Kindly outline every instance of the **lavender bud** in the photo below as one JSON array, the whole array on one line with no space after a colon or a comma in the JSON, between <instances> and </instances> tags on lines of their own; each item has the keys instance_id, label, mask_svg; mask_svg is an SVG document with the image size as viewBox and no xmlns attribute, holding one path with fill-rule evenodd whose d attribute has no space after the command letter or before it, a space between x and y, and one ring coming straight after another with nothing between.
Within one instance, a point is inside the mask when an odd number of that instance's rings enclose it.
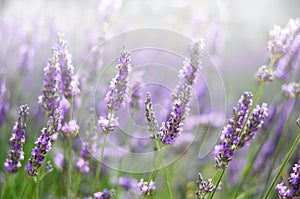
<instances>
[{"instance_id":1,"label":"lavender bud","mask_svg":"<svg viewBox=\"0 0 300 199\"><path fill-rule=\"evenodd\" d=\"M129 53L127 51L125 46L123 46L123 48L121 52L121 56L119 60L119 64L115 67L119 70L117 75L111 80L108 93L106 95L105 100L107 104L108 113L109 112L116 111L123 107L124 105L124 101L126 97L127 91L128 76L131 70L131 65L130 63L131 61Z\"/></svg>"},{"instance_id":2,"label":"lavender bud","mask_svg":"<svg viewBox=\"0 0 300 199\"><path fill-rule=\"evenodd\" d=\"M268 116L268 111L267 104L263 103L261 107L258 104L257 106L253 111L250 117L246 127L245 131L242 135L238 143L238 146L236 147L240 148L243 147L245 143L254 137L254 133L256 133L257 132L259 128L261 128L264 121L264 118Z\"/></svg>"},{"instance_id":3,"label":"lavender bud","mask_svg":"<svg viewBox=\"0 0 300 199\"><path fill-rule=\"evenodd\" d=\"M264 64L263 66L261 66L258 70L256 75L258 79L262 82L272 82L274 78L274 75L272 69L267 68L266 64L265 66Z\"/></svg>"},{"instance_id":4,"label":"lavender bud","mask_svg":"<svg viewBox=\"0 0 300 199\"><path fill-rule=\"evenodd\" d=\"M72 64L72 56L69 52L67 48L67 42L64 38L63 34L58 33L58 42L57 40L58 48L57 46L58 52L58 62L61 72L61 91L65 98L69 100L72 98L80 92L78 86L78 81L74 79L74 68Z\"/></svg>"},{"instance_id":5,"label":"lavender bud","mask_svg":"<svg viewBox=\"0 0 300 199\"><path fill-rule=\"evenodd\" d=\"M208 179L208 181L204 181L202 176L201 173L198 173L199 180L197 182L198 189L196 193L197 197L197 199L203 198L205 195L210 193L215 190L215 187L213 183L212 184L212 179Z\"/></svg>"},{"instance_id":6,"label":"lavender bud","mask_svg":"<svg viewBox=\"0 0 300 199\"><path fill-rule=\"evenodd\" d=\"M22 105L21 104L19 113L18 120L13 128L13 133L11 139L10 137L11 148L5 163L4 164L6 170L11 172L14 173L18 172L18 168L21 167L21 160L24 160L23 144L25 143L25 129L27 124L27 120L29 107L26 105Z\"/></svg>"},{"instance_id":7,"label":"lavender bud","mask_svg":"<svg viewBox=\"0 0 300 199\"><path fill-rule=\"evenodd\" d=\"M148 130L154 133L157 132L158 132L159 126L158 128L158 124L154 113L151 97L151 95L149 91L147 94L147 98L145 102L145 110L146 108L145 115L147 120Z\"/></svg>"},{"instance_id":8,"label":"lavender bud","mask_svg":"<svg viewBox=\"0 0 300 199\"><path fill-rule=\"evenodd\" d=\"M252 104L252 93L248 92L245 92L241 97L238 102L238 106L233 108L233 114L234 114L233 118L229 120L228 124L225 126L221 134L220 139L220 144L215 146L214 152L214 156L216 161L216 168L223 169L227 168L230 161L232 160L233 152L237 147L237 145L239 141L239 134L241 130L247 115L250 107Z\"/></svg>"},{"instance_id":9,"label":"lavender bud","mask_svg":"<svg viewBox=\"0 0 300 199\"><path fill-rule=\"evenodd\" d=\"M115 127L119 125L116 117L115 119L114 116L110 116L112 117L108 119L101 116L100 115L98 122L98 124L100 127L104 132L105 133L109 133L113 131L114 131Z\"/></svg>"},{"instance_id":10,"label":"lavender bud","mask_svg":"<svg viewBox=\"0 0 300 199\"><path fill-rule=\"evenodd\" d=\"M136 179L128 177L121 177L119 180L119 186L120 186L127 191L130 189L136 189L137 187L138 182L137 181Z\"/></svg>"},{"instance_id":11,"label":"lavender bud","mask_svg":"<svg viewBox=\"0 0 300 199\"><path fill-rule=\"evenodd\" d=\"M148 196L152 195L154 190L155 190L156 186L155 188L155 183L153 181L149 181L151 182L149 183L142 178L138 184L138 188L139 188L143 195Z\"/></svg>"},{"instance_id":12,"label":"lavender bud","mask_svg":"<svg viewBox=\"0 0 300 199\"><path fill-rule=\"evenodd\" d=\"M53 167L50 161L47 161L45 169L47 173L51 173L53 171Z\"/></svg>"},{"instance_id":13,"label":"lavender bud","mask_svg":"<svg viewBox=\"0 0 300 199\"><path fill-rule=\"evenodd\" d=\"M52 136L57 133L58 133L60 126L61 119L60 112L61 111L55 111L56 114L50 116L50 117L47 123L47 127L41 130L42 134L37 140L35 143L37 147L34 147L32 151L32 155L29 160L27 165L25 166L25 170L27 171L29 176L33 177L38 175L38 170L43 163L45 159L46 154L51 150L52 143L53 141Z\"/></svg>"},{"instance_id":14,"label":"lavender bud","mask_svg":"<svg viewBox=\"0 0 300 199\"><path fill-rule=\"evenodd\" d=\"M60 83L60 69L58 63L58 53L56 48L52 48L52 58L48 60L48 64L47 65L44 69L44 76L43 87L42 91L43 95L39 96L38 101L40 102L38 102L44 110L45 111L51 114L54 110L58 108L60 99L59 89Z\"/></svg>"}]
</instances>

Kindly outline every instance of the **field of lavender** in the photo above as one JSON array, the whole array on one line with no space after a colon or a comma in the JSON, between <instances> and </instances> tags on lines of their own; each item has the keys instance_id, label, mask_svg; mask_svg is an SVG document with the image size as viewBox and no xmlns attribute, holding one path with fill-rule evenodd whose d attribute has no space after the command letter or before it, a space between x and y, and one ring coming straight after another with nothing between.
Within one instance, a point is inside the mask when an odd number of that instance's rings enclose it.
<instances>
[{"instance_id":1,"label":"field of lavender","mask_svg":"<svg viewBox=\"0 0 300 199\"><path fill-rule=\"evenodd\" d=\"M171 3L155 0L142 3L137 0L99 0L70 2L30 0L28 4L17 0L0 0L0 189L1 199L18 198L22 199L37 198L133 199L146 198L168 199L271 198L281 198L285 199L300 198L300 104L299 100L300 94L300 19L293 15L286 16L284 24L276 25L276 18L265 16L264 22L269 21L273 26L252 25L249 19L247 29L239 29L230 18L230 9L236 7L221 1L212 2L207 0L195 1L175 0ZM242 40L260 30L253 42ZM250 47L243 53L233 49L243 49L243 45ZM241 31L251 32L242 36ZM274 3L274 8L282 4ZM231 31L240 33L235 35Z\"/></svg>"}]
</instances>

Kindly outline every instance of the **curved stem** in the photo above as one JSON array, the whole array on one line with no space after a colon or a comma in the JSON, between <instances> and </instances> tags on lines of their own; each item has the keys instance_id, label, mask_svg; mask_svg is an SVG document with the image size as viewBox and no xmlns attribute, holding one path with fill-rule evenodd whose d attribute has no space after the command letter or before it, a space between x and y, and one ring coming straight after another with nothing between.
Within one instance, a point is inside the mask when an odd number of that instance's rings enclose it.
<instances>
[{"instance_id":1,"label":"curved stem","mask_svg":"<svg viewBox=\"0 0 300 199\"><path fill-rule=\"evenodd\" d=\"M272 190L273 190L278 179L285 166L289 160L296 148L300 140L300 134L298 134L298 135L289 151L284 161L281 165L276 175L271 184L271 185L267 191L263 198L266 199L268 198Z\"/></svg>"},{"instance_id":2,"label":"curved stem","mask_svg":"<svg viewBox=\"0 0 300 199\"><path fill-rule=\"evenodd\" d=\"M225 169L224 169L222 170L221 171L221 172L217 179L216 183L215 184L215 188L211 194L210 194L208 199L212 199L216 191L217 190L222 178L223 177L225 173ZM215 175L216 177L216 174Z\"/></svg>"}]
</instances>

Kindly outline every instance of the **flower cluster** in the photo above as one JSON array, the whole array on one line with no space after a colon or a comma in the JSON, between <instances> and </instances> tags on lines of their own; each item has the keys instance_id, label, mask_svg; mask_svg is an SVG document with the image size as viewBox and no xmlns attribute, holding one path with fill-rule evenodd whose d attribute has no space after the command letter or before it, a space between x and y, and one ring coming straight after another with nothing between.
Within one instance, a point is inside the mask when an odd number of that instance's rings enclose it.
<instances>
[{"instance_id":1,"label":"flower cluster","mask_svg":"<svg viewBox=\"0 0 300 199\"><path fill-rule=\"evenodd\" d=\"M99 117L98 124L102 130L106 133L108 133L112 132L115 128L115 127L119 125L116 117L115 119L113 115L111 115L110 118L105 118L101 116Z\"/></svg>"},{"instance_id":2,"label":"flower cluster","mask_svg":"<svg viewBox=\"0 0 300 199\"><path fill-rule=\"evenodd\" d=\"M57 40L58 48L57 46L58 54L58 62L61 72L61 85L60 83L61 88L61 92L64 97L69 100L77 94L79 93L78 83L79 82L74 79L74 68L72 64L72 56L68 51L67 46L67 42L64 38L63 34L58 34L58 42Z\"/></svg>"},{"instance_id":3,"label":"flower cluster","mask_svg":"<svg viewBox=\"0 0 300 199\"><path fill-rule=\"evenodd\" d=\"M97 199L112 199L115 194L115 190L111 189L113 190L110 190L104 189L103 192L98 192L94 194L94 198Z\"/></svg>"},{"instance_id":4,"label":"flower cluster","mask_svg":"<svg viewBox=\"0 0 300 199\"><path fill-rule=\"evenodd\" d=\"M27 124L27 120L29 107L26 105L22 105L21 104L19 113L18 120L13 128L13 133L11 139L10 137L11 148L8 157L5 162L4 165L6 170L15 173L17 172L19 167L21 167L21 163L20 161L24 159L23 145L25 142L25 129Z\"/></svg>"},{"instance_id":5,"label":"flower cluster","mask_svg":"<svg viewBox=\"0 0 300 199\"><path fill-rule=\"evenodd\" d=\"M61 129L65 136L68 137L74 137L78 134L79 130L79 126L77 125L76 120L71 120L69 121L64 123L64 124Z\"/></svg>"},{"instance_id":6,"label":"flower cluster","mask_svg":"<svg viewBox=\"0 0 300 199\"><path fill-rule=\"evenodd\" d=\"M36 143L35 141L36 146L32 151L32 155L29 160L27 165L25 166L25 170L27 170L29 176L34 176L38 175L38 170L43 163L45 159L46 154L51 150L51 148L53 140L52 138L54 134L56 134L59 130L61 125L60 116L61 112L56 110L53 115L51 115L47 123L47 127L41 130L42 134L37 140Z\"/></svg>"},{"instance_id":7,"label":"flower cluster","mask_svg":"<svg viewBox=\"0 0 300 199\"><path fill-rule=\"evenodd\" d=\"M138 188L139 188L143 195L147 196L152 195L152 194L155 189L155 183L152 181L149 182L149 183L142 178L138 184Z\"/></svg>"},{"instance_id":8,"label":"flower cluster","mask_svg":"<svg viewBox=\"0 0 300 199\"><path fill-rule=\"evenodd\" d=\"M300 84L298 83L293 82L293 83L288 84L284 84L282 87L282 91L285 97L290 98L294 98L300 95Z\"/></svg>"},{"instance_id":9,"label":"flower cluster","mask_svg":"<svg viewBox=\"0 0 300 199\"><path fill-rule=\"evenodd\" d=\"M220 139L220 144L215 146L214 152L214 156L216 161L216 167L219 168L225 169L228 165L231 160L232 160L233 152L236 148L239 141L239 135L247 115L250 107L252 104L252 93L248 92L245 92L241 97L238 102L238 106L233 109L233 113L234 115L232 119L230 119L228 123L224 128L221 134Z\"/></svg>"},{"instance_id":10,"label":"flower cluster","mask_svg":"<svg viewBox=\"0 0 300 199\"><path fill-rule=\"evenodd\" d=\"M264 118L268 116L268 111L267 104L265 103L263 103L261 107L258 104L257 107L252 112L246 127L245 131L240 138L238 143L237 147L240 148L244 146L246 142L253 138L255 133L261 128L264 121Z\"/></svg>"},{"instance_id":11,"label":"flower cluster","mask_svg":"<svg viewBox=\"0 0 300 199\"><path fill-rule=\"evenodd\" d=\"M295 164L292 169L292 173L291 171L290 176L288 179L288 181L289 187L285 186L284 182L281 183L276 186L276 188L280 197L281 198L286 199L290 199L295 198L300 196L300 166L299 164Z\"/></svg>"},{"instance_id":12,"label":"flower cluster","mask_svg":"<svg viewBox=\"0 0 300 199\"><path fill-rule=\"evenodd\" d=\"M6 88L6 84L4 75L1 71L0 74L0 105L0 125L2 125L5 120L6 116L6 114L9 108L8 95Z\"/></svg>"},{"instance_id":13,"label":"flower cluster","mask_svg":"<svg viewBox=\"0 0 300 199\"><path fill-rule=\"evenodd\" d=\"M198 173L198 178L199 178L197 182L198 189L197 189L196 193L197 199L204 198L202 197L209 193L210 193L215 190L215 187L213 183L212 184L212 179L208 179L208 181L205 181L202 176L201 173Z\"/></svg>"},{"instance_id":14,"label":"flower cluster","mask_svg":"<svg viewBox=\"0 0 300 199\"><path fill-rule=\"evenodd\" d=\"M60 69L58 63L58 52L56 48L52 48L52 58L48 60L48 64L47 65L44 69L44 76L43 87L42 91L43 95L39 96L38 100L40 101L38 102L44 110L48 113L52 114L54 110L58 108L60 100Z\"/></svg>"},{"instance_id":15,"label":"flower cluster","mask_svg":"<svg viewBox=\"0 0 300 199\"><path fill-rule=\"evenodd\" d=\"M136 189L137 187L138 182L137 181L135 178L125 177L121 177L119 180L119 186L123 188L123 189L127 191L127 190L132 189Z\"/></svg>"},{"instance_id":16,"label":"flower cluster","mask_svg":"<svg viewBox=\"0 0 300 199\"><path fill-rule=\"evenodd\" d=\"M203 55L204 43L202 39L194 39L190 51L191 52L190 59L190 63L188 60L184 60L182 69L180 72L180 81L173 95L173 104L172 109L169 114L167 120L163 123L159 133L160 139L163 144L169 145L174 143L176 138L181 134L183 123L184 120L189 111L189 104L191 96L191 90L192 86L196 81L197 75L199 70L201 66L201 62L200 59Z\"/></svg>"},{"instance_id":17,"label":"flower cluster","mask_svg":"<svg viewBox=\"0 0 300 199\"><path fill-rule=\"evenodd\" d=\"M85 145L86 144L83 144L81 152L81 156L77 162L76 165L78 169L81 173L89 173L90 169L89 164L89 160L91 159L91 155L87 149Z\"/></svg>"},{"instance_id":18,"label":"flower cluster","mask_svg":"<svg viewBox=\"0 0 300 199\"><path fill-rule=\"evenodd\" d=\"M257 78L262 82L272 82L274 78L274 75L272 69L268 68L266 65L262 65L264 66L261 66L258 70L256 74Z\"/></svg>"}]
</instances>

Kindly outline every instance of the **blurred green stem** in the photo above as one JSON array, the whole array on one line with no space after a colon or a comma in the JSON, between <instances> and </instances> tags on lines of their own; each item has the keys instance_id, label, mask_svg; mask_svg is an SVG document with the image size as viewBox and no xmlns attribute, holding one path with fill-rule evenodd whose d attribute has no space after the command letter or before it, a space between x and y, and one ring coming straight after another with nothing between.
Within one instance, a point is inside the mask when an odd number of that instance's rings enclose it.
<instances>
[{"instance_id":1,"label":"blurred green stem","mask_svg":"<svg viewBox=\"0 0 300 199\"><path fill-rule=\"evenodd\" d=\"M72 140L70 137L67 141L67 156L68 160L67 165L67 176L66 193L66 198L69 199L70 197L70 192L71 176L71 161L72 157L71 159L72 151Z\"/></svg>"},{"instance_id":2,"label":"blurred green stem","mask_svg":"<svg viewBox=\"0 0 300 199\"><path fill-rule=\"evenodd\" d=\"M12 179L11 174L9 174L9 175L4 186L4 188L2 192L1 197L2 199L6 199L7 198L7 194L9 189L8 188L10 187L11 177Z\"/></svg>"},{"instance_id":3,"label":"blurred green stem","mask_svg":"<svg viewBox=\"0 0 300 199\"><path fill-rule=\"evenodd\" d=\"M275 163L277 159L278 158L283 146L285 141L286 141L286 136L289 125L292 115L294 109L296 105L298 100L297 99L299 98L296 98L295 97L294 102L291 108L287 119L284 126L283 131L280 137L279 142L276 148L270 169L269 170L265 183L264 188L262 193L264 193L266 189L272 174Z\"/></svg>"},{"instance_id":4,"label":"blurred green stem","mask_svg":"<svg viewBox=\"0 0 300 199\"><path fill-rule=\"evenodd\" d=\"M295 150L300 140L300 134L298 134L295 140L286 157L284 160L284 161L281 165L276 175L271 184L271 185L267 191L264 197L262 198L264 199L268 199L269 196L271 192L274 188L277 181L281 173L288 162L290 158Z\"/></svg>"}]
</instances>

